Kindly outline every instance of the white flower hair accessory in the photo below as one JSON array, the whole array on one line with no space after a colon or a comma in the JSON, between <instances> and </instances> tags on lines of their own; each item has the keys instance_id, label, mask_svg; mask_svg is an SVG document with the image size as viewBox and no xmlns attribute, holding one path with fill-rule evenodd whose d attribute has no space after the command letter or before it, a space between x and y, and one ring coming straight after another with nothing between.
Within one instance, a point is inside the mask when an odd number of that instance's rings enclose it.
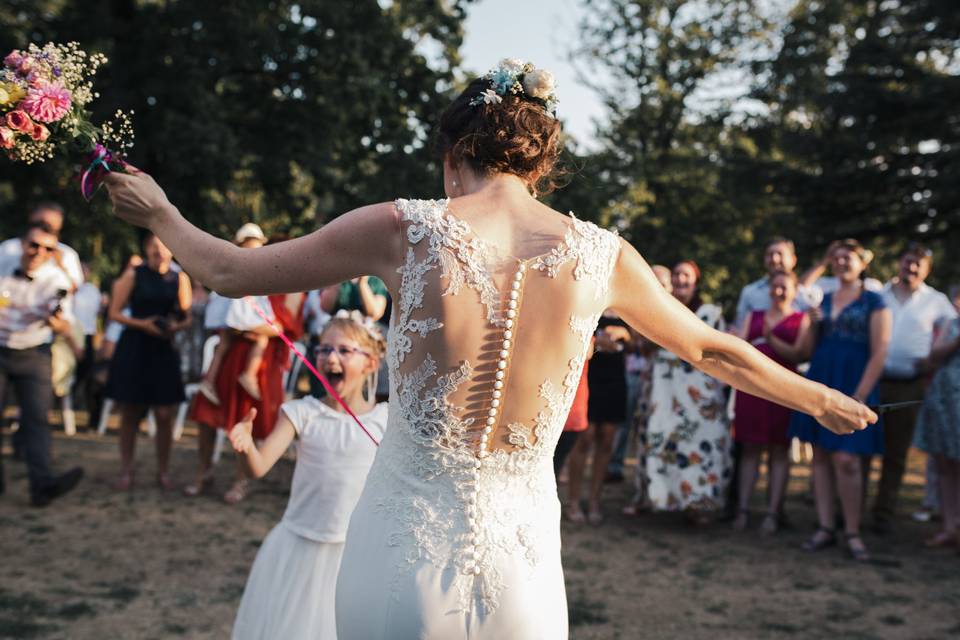
<instances>
[{"instance_id":1,"label":"white flower hair accessory","mask_svg":"<svg viewBox=\"0 0 960 640\"><path fill-rule=\"evenodd\" d=\"M552 73L544 69L537 69L532 63L512 58L506 58L482 77L490 83L490 87L471 100L470 105L474 106L498 104L502 102L502 96L510 94L523 96L542 104L545 112L555 118L558 101L555 91L556 81Z\"/></svg>"},{"instance_id":2,"label":"white flower hair accessory","mask_svg":"<svg viewBox=\"0 0 960 640\"><path fill-rule=\"evenodd\" d=\"M351 310L341 309L332 317L342 319L348 319L364 328L371 337L377 341L384 341L382 333L377 325L370 317L366 316L357 310Z\"/></svg>"}]
</instances>

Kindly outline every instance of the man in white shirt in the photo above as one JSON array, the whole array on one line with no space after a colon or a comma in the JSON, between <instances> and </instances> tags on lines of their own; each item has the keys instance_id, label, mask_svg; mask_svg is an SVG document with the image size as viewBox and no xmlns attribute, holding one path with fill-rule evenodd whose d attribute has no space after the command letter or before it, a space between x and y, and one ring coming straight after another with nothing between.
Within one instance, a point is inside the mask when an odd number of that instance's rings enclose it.
<instances>
[{"instance_id":1,"label":"man in white shirt","mask_svg":"<svg viewBox=\"0 0 960 640\"><path fill-rule=\"evenodd\" d=\"M73 292L83 283L84 277L79 257L76 251L65 244L58 242L58 250L49 255L47 259L37 270L36 277L59 279L67 283L63 287ZM28 225L33 226L38 225L44 227L51 233L58 237L62 231L64 220L64 209L59 205L52 202L45 202L36 206L28 216ZM0 244L0 256L8 256L17 260L22 253L22 246L21 237L8 239Z\"/></svg>"},{"instance_id":2,"label":"man in white shirt","mask_svg":"<svg viewBox=\"0 0 960 640\"><path fill-rule=\"evenodd\" d=\"M932 266L932 253L925 247L914 242L900 255L898 276L883 288L882 295L893 316L893 327L880 387L880 395L884 403L919 400L923 398L929 366L928 361L936 325L943 320L957 317L957 312L946 295L924 284ZM919 407L912 407L888 413L884 418L885 447L881 477L873 510L874 528L880 532L888 531L896 512L897 499L905 469L908 450L911 445Z\"/></svg>"},{"instance_id":3,"label":"man in white shirt","mask_svg":"<svg viewBox=\"0 0 960 640\"><path fill-rule=\"evenodd\" d=\"M742 289L737 305L735 323L736 330L742 330L753 311L769 309L770 303L769 281L771 276L780 272L792 273L796 267L797 259L794 242L782 237L774 237L765 245L764 264L768 275L747 285ZM802 311L819 305L823 296L816 287L802 286L798 287L795 303L798 309Z\"/></svg>"},{"instance_id":4,"label":"man in white shirt","mask_svg":"<svg viewBox=\"0 0 960 640\"><path fill-rule=\"evenodd\" d=\"M43 506L72 489L82 477L83 470L77 467L57 477L50 470L50 441L48 415L52 401L51 360L50 349L55 335L69 332L72 319L62 304L67 292L57 280L37 277L50 255L57 250L57 237L42 226L33 226L22 236L20 257L0 256L0 398L4 397L8 383L14 388L20 409L20 426L21 440L27 465L32 505Z\"/></svg>"}]
</instances>

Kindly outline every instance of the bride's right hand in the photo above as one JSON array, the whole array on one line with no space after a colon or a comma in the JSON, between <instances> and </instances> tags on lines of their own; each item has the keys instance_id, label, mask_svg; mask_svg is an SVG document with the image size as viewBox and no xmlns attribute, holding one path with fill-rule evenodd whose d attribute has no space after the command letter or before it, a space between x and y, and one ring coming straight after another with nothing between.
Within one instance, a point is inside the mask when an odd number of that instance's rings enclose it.
<instances>
[{"instance_id":1,"label":"bride's right hand","mask_svg":"<svg viewBox=\"0 0 960 640\"><path fill-rule=\"evenodd\" d=\"M115 214L125 221L140 227L150 228L160 213L171 205L163 190L150 175L129 165L129 173L114 172L107 175L104 180L112 202Z\"/></svg>"},{"instance_id":2,"label":"bride's right hand","mask_svg":"<svg viewBox=\"0 0 960 640\"><path fill-rule=\"evenodd\" d=\"M820 424L831 431L840 435L846 435L864 429L871 424L875 424L878 419L877 414L864 404L838 391L831 389L829 393L827 410L817 419Z\"/></svg>"}]
</instances>

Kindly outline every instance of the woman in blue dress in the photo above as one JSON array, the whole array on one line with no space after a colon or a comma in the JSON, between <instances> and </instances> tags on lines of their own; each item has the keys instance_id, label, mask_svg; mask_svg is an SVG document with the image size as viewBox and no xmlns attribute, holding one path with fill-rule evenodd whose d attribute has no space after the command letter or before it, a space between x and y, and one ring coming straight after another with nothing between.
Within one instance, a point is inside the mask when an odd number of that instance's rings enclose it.
<instances>
[{"instance_id":1,"label":"woman in blue dress","mask_svg":"<svg viewBox=\"0 0 960 640\"><path fill-rule=\"evenodd\" d=\"M825 296L820 309L812 312L813 319L818 321L815 347L807 376L869 404L878 403L877 383L882 373L892 325L892 317L881 296L864 288L863 279L872 255L854 239L838 242L831 256L832 269L840 288ZM835 502L838 497L842 508L848 549L855 560L869 561L869 555L859 533L863 495L862 457L882 453L884 438L880 422L850 436L837 436L819 426L815 419L805 414L796 413L791 417L790 435L813 445L813 479L819 528L804 545L805 549L813 551L835 544Z\"/></svg>"}]
</instances>

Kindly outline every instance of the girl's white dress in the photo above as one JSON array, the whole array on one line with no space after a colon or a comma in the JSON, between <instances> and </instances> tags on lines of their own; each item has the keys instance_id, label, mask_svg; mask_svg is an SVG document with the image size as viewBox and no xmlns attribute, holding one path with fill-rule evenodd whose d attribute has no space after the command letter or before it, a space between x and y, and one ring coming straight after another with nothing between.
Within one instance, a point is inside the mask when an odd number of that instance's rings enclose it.
<instances>
[{"instance_id":1,"label":"girl's white dress","mask_svg":"<svg viewBox=\"0 0 960 640\"><path fill-rule=\"evenodd\" d=\"M331 640L337 637L334 609L336 582L348 523L376 454L376 447L349 415L335 411L311 396L282 404L281 409L297 431L297 458L288 505L281 522L268 534L255 559L233 628L233 639ZM383 435L387 420L387 403L381 403L366 414L358 416L366 428L379 440Z\"/></svg>"}]
</instances>

